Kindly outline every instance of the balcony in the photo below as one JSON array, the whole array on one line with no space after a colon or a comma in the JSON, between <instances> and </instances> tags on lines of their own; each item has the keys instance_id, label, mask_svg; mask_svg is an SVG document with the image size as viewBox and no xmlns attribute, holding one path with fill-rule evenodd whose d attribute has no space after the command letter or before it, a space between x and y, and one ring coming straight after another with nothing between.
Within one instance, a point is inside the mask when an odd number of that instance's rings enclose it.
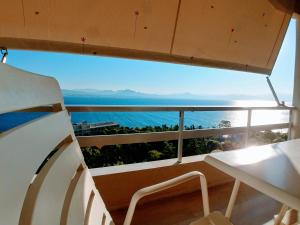
<instances>
[{"instance_id":1,"label":"balcony","mask_svg":"<svg viewBox=\"0 0 300 225\"><path fill-rule=\"evenodd\" d=\"M96 184L116 224L122 224L131 198L134 192L142 188L174 177L193 170L198 170L204 173L207 177L209 189L210 202L212 210L218 210L225 211L233 185L233 179L205 163L203 160L205 155L199 155L187 157L182 157L183 151L182 143L184 139L239 134L243 135L244 146L247 146L250 133L268 130L288 129L288 134L291 127L290 122L284 123L257 125L252 125L252 113L258 111L268 111L276 110L285 111L291 121L294 107L232 107L216 106L212 107L200 106L189 106L185 107L175 106L86 106L67 106L69 113L80 112L165 112L174 111L178 113L179 131L174 131L111 135L79 136L77 138L81 147L96 146L100 148L105 145L126 144L178 140L178 153L177 158L165 160L107 167L90 169ZM202 216L201 194L195 181L193 181L141 200L134 217L133 224L178 225L189 224L192 220ZM264 224L271 220L279 210L281 205L274 200L245 185L242 185L233 213L232 220L235 224L241 225ZM188 130L184 130L184 115L190 111L195 112L210 111L223 111L246 112L246 126ZM261 207L266 204L269 207Z\"/></svg>"},{"instance_id":2,"label":"balcony","mask_svg":"<svg viewBox=\"0 0 300 225\"><path fill-rule=\"evenodd\" d=\"M299 139L256 149L261 151L254 154L248 149L212 154L197 154L187 157L185 141L190 139L231 136L239 135L239 149L253 145L253 134L271 130L283 130L288 132L282 140L300 138L300 39L299 6L296 1L264 0L247 1L247 5L238 1L184 1L94 1L87 3L83 1L46 1L42 4L32 1L3 1L3 10L1 15L0 50L3 55L0 65L0 114L27 112L48 112L41 116L9 128L0 134L0 178L0 224L38 225L43 224L79 225L98 224L105 225L122 224L131 199L137 190L195 170L199 176L203 195L206 200L206 177L210 199L211 209L224 212L229 199L229 206L234 205L235 191L230 194L242 182L232 216L232 222L236 225L268 224L281 207L300 211L300 168ZM271 75L274 70L292 16L297 19L296 30L295 60L293 100L293 108L280 103L268 77L267 81L279 106L274 107L180 106L65 106L63 95L56 79L35 74L5 65L9 49L40 50L89 55L96 55L210 67ZM144 198L139 202L132 225L186 225L202 216L202 207L208 225L210 218L207 201L202 206L198 180L189 180L188 182ZM156 132L85 136L76 136L69 117L77 112L173 112L178 115L178 130ZM88 168L80 148L95 146L101 149L113 145L161 142L168 141L176 143L175 156L169 159L95 168ZM245 118L242 125L228 127L185 129L189 112L222 112L243 112ZM279 123L267 122L257 124L254 119L254 112L284 111L287 120ZM251 155L259 158L272 150L268 158L247 164L256 174L247 174L240 166ZM79 62L80 67L73 71L86 80L93 81ZM25 67L30 66L24 58L34 61L28 54L20 58ZM245 151L248 153L232 164L235 159ZM279 148L289 144L289 154L283 149ZM228 223L227 209L222 221ZM66 60L61 60L62 68L67 66ZM228 160L228 165L221 160L224 155ZM288 68L280 70L280 74L286 74ZM272 193L268 193L261 187L269 188ZM261 170L256 171L257 165L263 165ZM223 87L229 89L229 85L222 83ZM95 130L103 125L96 124ZM44 72L38 71L42 74L56 74ZM284 59L291 61L293 56ZM60 67L51 64L51 68ZM276 220L275 225L282 225ZM32 71L38 68L35 64ZM269 118L267 113L263 118ZM224 166L221 170L218 164Z\"/></svg>"},{"instance_id":3,"label":"balcony","mask_svg":"<svg viewBox=\"0 0 300 225\"><path fill-rule=\"evenodd\" d=\"M179 129L178 131L107 135L81 136L77 137L81 147L96 146L100 148L105 145L126 144L178 140L178 153L177 158L152 162L140 163L102 168L90 169L97 187L100 192L116 224L122 224L130 200L134 192L146 186L195 170L201 171L206 174L208 180L211 209L225 211L233 184L233 179L205 163L203 160L205 155L199 155L187 157L183 157L183 140L186 139L237 134L244 134L244 146L248 146L250 133L269 130L287 129L290 137L291 123L293 116L294 107L283 106L273 107L238 107L216 106L212 107L190 106L185 107L175 106L170 107L152 106L67 106L70 115L75 112L146 112L150 111L155 112L170 111L178 113ZM160 225L176 224L181 225L188 224L193 220L202 216L201 194L195 182L191 182L153 196L143 199L135 214L133 224L151 224ZM281 204L245 185L242 185L239 196L232 218L233 224L267 224L280 209ZM246 121L248 126L188 130L184 130L184 114L190 111L194 112L209 111L245 111L247 116ZM259 125L252 125L252 113L260 110L271 111L286 111L290 122ZM33 112L56 112L56 105L44 107L37 107L20 111ZM266 205L269 207L259 207Z\"/></svg>"}]
</instances>

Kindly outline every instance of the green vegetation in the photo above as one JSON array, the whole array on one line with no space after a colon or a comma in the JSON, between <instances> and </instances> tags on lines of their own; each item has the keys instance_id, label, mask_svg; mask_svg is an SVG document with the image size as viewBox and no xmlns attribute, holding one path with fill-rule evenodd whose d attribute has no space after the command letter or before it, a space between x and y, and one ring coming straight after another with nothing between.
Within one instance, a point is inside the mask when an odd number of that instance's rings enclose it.
<instances>
[{"instance_id":1,"label":"green vegetation","mask_svg":"<svg viewBox=\"0 0 300 225\"><path fill-rule=\"evenodd\" d=\"M177 158L177 140L173 141L167 141L146 143L132 144L105 146L100 149L96 147L91 147L81 148L86 162L89 168L93 168L125 164L151 161L174 158ZM242 148L244 144L244 137L241 133L234 135L227 135L216 137L211 137L191 139L187 139L183 141L183 156L189 156L209 153L216 149L225 151L235 149ZM140 133L150 132L173 131L178 130L178 126L171 126L163 125L161 126L153 126L155 127L148 126L141 128L117 127L107 127L102 129L99 134L104 135L117 134ZM258 132L250 135L249 144L265 144L278 142L287 140L287 134L278 132L268 131L263 132ZM221 128L231 127L230 121L221 121L218 127ZM202 127L189 126L184 128L188 130L202 129Z\"/></svg>"}]
</instances>

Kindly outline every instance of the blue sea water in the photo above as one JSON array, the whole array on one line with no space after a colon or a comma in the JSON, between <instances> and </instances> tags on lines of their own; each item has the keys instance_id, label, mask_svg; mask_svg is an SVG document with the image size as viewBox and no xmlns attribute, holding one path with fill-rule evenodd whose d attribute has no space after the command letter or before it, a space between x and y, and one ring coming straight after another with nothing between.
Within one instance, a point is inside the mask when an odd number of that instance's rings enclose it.
<instances>
[{"instance_id":1,"label":"blue sea water","mask_svg":"<svg viewBox=\"0 0 300 225\"><path fill-rule=\"evenodd\" d=\"M135 127L140 127L152 125L153 126L160 126L164 124L169 125L174 125L178 124L179 118L179 112L105 112L94 112L92 113L72 113L72 122L79 122L85 121L90 122L116 122L122 126ZM212 100L198 100L176 99L130 99L126 98L122 99L89 97L65 97L65 103L71 105L77 104L80 105L135 105L152 106L156 105L165 106L184 106L223 105L231 105L234 103L230 101ZM200 125L204 127L210 127L215 126L223 119L233 119L231 113L221 112L187 112L185 115L185 125L189 126L192 125Z\"/></svg>"},{"instance_id":2,"label":"blue sea water","mask_svg":"<svg viewBox=\"0 0 300 225\"><path fill-rule=\"evenodd\" d=\"M75 123L86 121L90 123L101 122L113 122L117 123L121 126L136 127L169 125L176 125L179 121L179 112L85 112L83 113L72 113L71 116L72 122ZM68 96L64 98L66 105L132 105L155 106L216 106L214 105L222 106L253 105L251 101L242 102L226 100L199 100L177 99L161 99L139 98L107 98L92 96ZM247 112L243 111L236 111L234 112L186 112L184 122L185 126L196 125L194 126L211 127L216 127L222 119L231 121L232 126L245 126L247 119ZM0 115L0 131L3 131L40 116L44 115L44 113L29 113L19 112ZM253 124L261 124L285 122L288 120L288 111L274 111L272 112L266 111L253 112ZM269 105L273 103L262 101L254 101L255 105L259 102L263 105Z\"/></svg>"}]
</instances>

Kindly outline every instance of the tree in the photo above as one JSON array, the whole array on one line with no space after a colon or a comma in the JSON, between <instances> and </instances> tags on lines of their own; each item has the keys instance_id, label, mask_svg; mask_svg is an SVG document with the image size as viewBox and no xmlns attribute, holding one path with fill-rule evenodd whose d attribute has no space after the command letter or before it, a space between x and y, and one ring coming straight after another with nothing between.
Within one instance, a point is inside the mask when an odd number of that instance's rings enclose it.
<instances>
[{"instance_id":1,"label":"tree","mask_svg":"<svg viewBox=\"0 0 300 225\"><path fill-rule=\"evenodd\" d=\"M163 159L175 158L177 155L177 150L174 145L174 144L170 142L164 141L163 144L161 153L162 151L163 155Z\"/></svg>"},{"instance_id":2,"label":"tree","mask_svg":"<svg viewBox=\"0 0 300 225\"><path fill-rule=\"evenodd\" d=\"M141 162L175 158L177 157L177 140L172 141L165 141L145 143L104 146L100 149L96 147L88 147L82 148L82 152L89 168L93 168L117 165ZM210 137L190 139L185 139L183 142L183 156L189 156L208 153L217 149L227 150L241 148L243 144L243 139L236 135L228 135L225 139L224 136L216 137ZM146 132L171 131L178 130L178 125L172 126L164 125L162 126L148 126L140 128L138 127L134 128L126 127L106 127L100 130L98 134L106 135L115 134L121 134ZM254 144L261 144L272 143L287 140L287 134L270 131L266 131L262 132L255 132L251 134L250 141ZM230 121L222 120L218 126L219 128L231 127ZM192 125L186 128L188 130L201 128L201 126L196 127Z\"/></svg>"},{"instance_id":3,"label":"tree","mask_svg":"<svg viewBox=\"0 0 300 225\"><path fill-rule=\"evenodd\" d=\"M227 120L221 120L219 124L218 125L219 128L227 128L231 127L231 122Z\"/></svg>"},{"instance_id":4,"label":"tree","mask_svg":"<svg viewBox=\"0 0 300 225\"><path fill-rule=\"evenodd\" d=\"M212 151L217 149L221 149L221 145L219 141L212 139L210 139L206 141L206 145L207 153L211 152Z\"/></svg>"},{"instance_id":5,"label":"tree","mask_svg":"<svg viewBox=\"0 0 300 225\"><path fill-rule=\"evenodd\" d=\"M162 153L157 150L151 150L148 152L148 156L147 160L148 159L147 161L153 161L161 159L161 158L163 154L164 153Z\"/></svg>"}]
</instances>

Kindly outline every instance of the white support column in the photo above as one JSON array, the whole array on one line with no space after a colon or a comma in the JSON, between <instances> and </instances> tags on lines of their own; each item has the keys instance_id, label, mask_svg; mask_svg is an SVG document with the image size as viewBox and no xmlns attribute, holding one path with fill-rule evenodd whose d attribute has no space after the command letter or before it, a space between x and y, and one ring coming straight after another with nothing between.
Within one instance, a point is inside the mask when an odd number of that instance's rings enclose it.
<instances>
[{"instance_id":1,"label":"white support column","mask_svg":"<svg viewBox=\"0 0 300 225\"><path fill-rule=\"evenodd\" d=\"M252 111L250 108L247 113L247 131L245 139L245 147L248 147L248 143L250 135L251 130L250 132L252 117Z\"/></svg>"},{"instance_id":2,"label":"white support column","mask_svg":"<svg viewBox=\"0 0 300 225\"><path fill-rule=\"evenodd\" d=\"M293 104L296 108L293 113L292 124L291 135L291 139L300 138L300 18L298 17L297 16L296 27L296 48L295 65L294 80L293 99Z\"/></svg>"}]
</instances>

